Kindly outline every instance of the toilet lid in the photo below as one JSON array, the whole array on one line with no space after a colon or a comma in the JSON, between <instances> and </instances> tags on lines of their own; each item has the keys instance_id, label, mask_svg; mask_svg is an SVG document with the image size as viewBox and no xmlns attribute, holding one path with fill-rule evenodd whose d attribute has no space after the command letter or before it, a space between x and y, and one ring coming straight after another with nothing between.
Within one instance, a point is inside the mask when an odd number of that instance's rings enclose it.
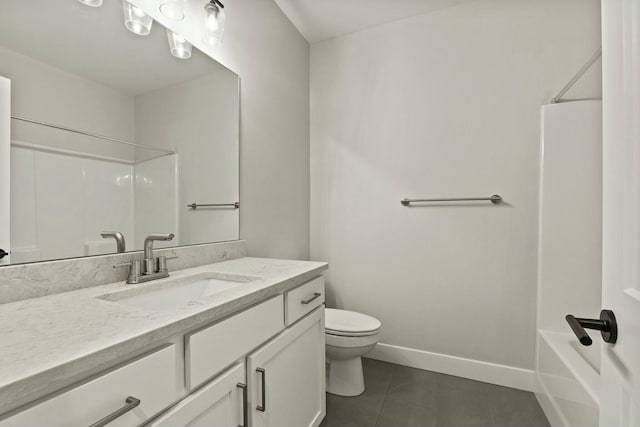
<instances>
[{"instance_id":1,"label":"toilet lid","mask_svg":"<svg viewBox=\"0 0 640 427\"><path fill-rule=\"evenodd\" d=\"M364 314L351 311L326 308L325 311L325 330L330 333L332 332L337 334L344 333L355 333L374 332L380 329L381 325L381 322L373 317Z\"/></svg>"}]
</instances>

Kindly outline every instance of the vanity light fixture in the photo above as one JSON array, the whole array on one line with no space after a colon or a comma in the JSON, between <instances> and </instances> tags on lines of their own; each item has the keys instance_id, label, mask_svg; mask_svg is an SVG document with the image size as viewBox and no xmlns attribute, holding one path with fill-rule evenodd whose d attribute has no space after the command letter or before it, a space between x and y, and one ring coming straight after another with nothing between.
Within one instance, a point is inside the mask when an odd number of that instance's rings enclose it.
<instances>
[{"instance_id":1,"label":"vanity light fixture","mask_svg":"<svg viewBox=\"0 0 640 427\"><path fill-rule=\"evenodd\" d=\"M162 0L159 9L163 16L175 21L180 21L184 19L185 15L184 11L185 7L186 0Z\"/></svg>"},{"instance_id":2,"label":"vanity light fixture","mask_svg":"<svg viewBox=\"0 0 640 427\"><path fill-rule=\"evenodd\" d=\"M192 46L185 38L178 34L168 29L167 30L167 35L170 48L171 54L177 58L182 59L190 59L192 51Z\"/></svg>"},{"instance_id":3,"label":"vanity light fixture","mask_svg":"<svg viewBox=\"0 0 640 427\"><path fill-rule=\"evenodd\" d=\"M102 6L103 2L103 0L77 0L81 3L88 6L93 7L98 7Z\"/></svg>"},{"instance_id":4,"label":"vanity light fixture","mask_svg":"<svg viewBox=\"0 0 640 427\"><path fill-rule=\"evenodd\" d=\"M224 5L218 0L210 0L204 7L204 19L205 29L203 42L212 47L218 47L222 45L224 33L224 29L226 17L224 11Z\"/></svg>"},{"instance_id":5,"label":"vanity light fixture","mask_svg":"<svg viewBox=\"0 0 640 427\"><path fill-rule=\"evenodd\" d=\"M135 34L144 36L149 34L153 23L153 19L141 9L125 0L122 0L123 11L124 15L124 22L127 29Z\"/></svg>"}]
</instances>

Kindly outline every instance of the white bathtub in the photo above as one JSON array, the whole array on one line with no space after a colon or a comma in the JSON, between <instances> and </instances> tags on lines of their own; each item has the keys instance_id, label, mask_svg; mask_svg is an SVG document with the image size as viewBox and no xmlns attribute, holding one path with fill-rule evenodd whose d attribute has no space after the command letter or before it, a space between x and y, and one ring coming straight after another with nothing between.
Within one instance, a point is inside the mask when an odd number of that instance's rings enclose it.
<instances>
[{"instance_id":1,"label":"white bathtub","mask_svg":"<svg viewBox=\"0 0 640 427\"><path fill-rule=\"evenodd\" d=\"M600 340L594 337L592 346L587 347L580 345L574 334L539 331L538 348L537 391L536 395L546 415L553 427L598 427L599 410L600 366Z\"/></svg>"}]
</instances>

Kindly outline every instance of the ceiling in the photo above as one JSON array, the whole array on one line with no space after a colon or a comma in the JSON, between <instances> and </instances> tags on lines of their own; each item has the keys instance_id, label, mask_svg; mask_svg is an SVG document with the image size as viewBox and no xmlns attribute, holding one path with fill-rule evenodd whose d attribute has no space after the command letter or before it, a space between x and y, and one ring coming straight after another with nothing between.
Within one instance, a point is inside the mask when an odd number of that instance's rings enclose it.
<instances>
[{"instance_id":1,"label":"ceiling","mask_svg":"<svg viewBox=\"0 0 640 427\"><path fill-rule=\"evenodd\" d=\"M307 40L309 43L313 43L405 18L430 12L474 0L274 0Z\"/></svg>"},{"instance_id":2,"label":"ceiling","mask_svg":"<svg viewBox=\"0 0 640 427\"><path fill-rule=\"evenodd\" d=\"M136 95L191 79L205 74L223 70L223 66L194 48L191 60L181 60L170 55L165 29L155 21L149 36L138 36L131 33L125 28L123 21L122 2L114 0L108 0L99 8L88 7L75 0L55 1L29 0L3 1L0 17L0 46L63 70L115 88L132 95Z\"/></svg>"}]
</instances>

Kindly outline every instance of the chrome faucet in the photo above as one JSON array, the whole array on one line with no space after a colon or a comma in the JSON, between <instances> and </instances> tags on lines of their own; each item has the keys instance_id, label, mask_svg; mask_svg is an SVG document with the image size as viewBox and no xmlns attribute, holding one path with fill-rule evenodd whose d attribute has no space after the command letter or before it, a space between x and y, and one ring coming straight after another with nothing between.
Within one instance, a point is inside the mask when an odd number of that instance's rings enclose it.
<instances>
[{"instance_id":1,"label":"chrome faucet","mask_svg":"<svg viewBox=\"0 0 640 427\"><path fill-rule=\"evenodd\" d=\"M169 277L169 273L166 263L167 259L173 259L178 257L169 258L162 256L155 258L153 252L153 241L170 241L175 237L174 234L152 234L147 237L144 242L144 258L141 260L132 260L131 262L115 265L114 268L126 267L130 267L130 273L126 284L135 284L142 283L157 279Z\"/></svg>"},{"instance_id":2,"label":"chrome faucet","mask_svg":"<svg viewBox=\"0 0 640 427\"><path fill-rule=\"evenodd\" d=\"M120 232L116 231L105 231L100 234L102 238L114 238L116 241L117 247L117 251L118 253L122 253L126 251L126 247L124 235Z\"/></svg>"},{"instance_id":3,"label":"chrome faucet","mask_svg":"<svg viewBox=\"0 0 640 427\"><path fill-rule=\"evenodd\" d=\"M169 241L176 237L172 234L152 234L146 237L144 243L144 250L143 269L142 271L143 275L146 275L158 273L160 269L158 268L156 260L153 255L153 241Z\"/></svg>"}]
</instances>

